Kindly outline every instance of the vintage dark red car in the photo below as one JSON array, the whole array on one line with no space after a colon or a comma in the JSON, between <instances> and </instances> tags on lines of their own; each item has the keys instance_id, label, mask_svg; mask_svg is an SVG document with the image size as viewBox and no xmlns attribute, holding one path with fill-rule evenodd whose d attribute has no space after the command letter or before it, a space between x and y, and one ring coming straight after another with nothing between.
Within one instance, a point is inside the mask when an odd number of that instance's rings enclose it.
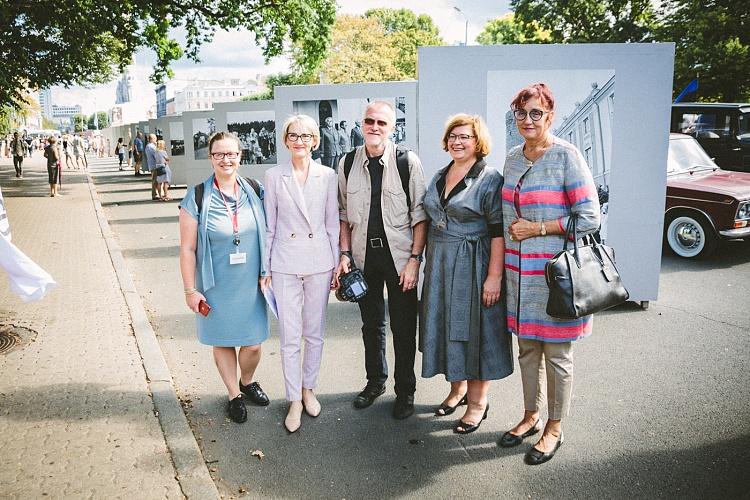
<instances>
[{"instance_id":1,"label":"vintage dark red car","mask_svg":"<svg viewBox=\"0 0 750 500\"><path fill-rule=\"evenodd\" d=\"M667 187L664 238L670 249L679 256L689 258L708 256L715 250L720 240L750 238L750 173L721 170L695 139L688 135L672 133L670 137L667 170Z\"/></svg>"}]
</instances>

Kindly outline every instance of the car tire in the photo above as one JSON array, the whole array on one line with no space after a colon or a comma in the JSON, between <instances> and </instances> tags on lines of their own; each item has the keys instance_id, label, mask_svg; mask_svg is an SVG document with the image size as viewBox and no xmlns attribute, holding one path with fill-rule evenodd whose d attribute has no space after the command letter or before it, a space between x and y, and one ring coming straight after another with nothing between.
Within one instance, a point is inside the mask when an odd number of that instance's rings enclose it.
<instances>
[{"instance_id":1,"label":"car tire","mask_svg":"<svg viewBox=\"0 0 750 500\"><path fill-rule=\"evenodd\" d=\"M688 214L682 214L670 219L665 230L665 238L671 250L677 255L684 258L695 258L706 257L712 254L717 248L718 240L713 228L703 216Z\"/></svg>"}]
</instances>

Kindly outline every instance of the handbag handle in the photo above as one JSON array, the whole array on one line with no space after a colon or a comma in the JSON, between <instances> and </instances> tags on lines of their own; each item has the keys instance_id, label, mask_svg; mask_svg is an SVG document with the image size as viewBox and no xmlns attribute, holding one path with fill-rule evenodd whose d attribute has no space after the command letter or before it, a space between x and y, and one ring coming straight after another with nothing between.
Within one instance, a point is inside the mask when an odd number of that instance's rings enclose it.
<instances>
[{"instance_id":1,"label":"handbag handle","mask_svg":"<svg viewBox=\"0 0 750 500\"><path fill-rule=\"evenodd\" d=\"M581 267L579 255L579 248L577 226L577 214L574 214L569 217L569 219L566 230L565 240L564 242L563 251L567 251L568 247L568 243L570 239L571 233L573 236L573 252L577 267L579 268Z\"/></svg>"}]
</instances>

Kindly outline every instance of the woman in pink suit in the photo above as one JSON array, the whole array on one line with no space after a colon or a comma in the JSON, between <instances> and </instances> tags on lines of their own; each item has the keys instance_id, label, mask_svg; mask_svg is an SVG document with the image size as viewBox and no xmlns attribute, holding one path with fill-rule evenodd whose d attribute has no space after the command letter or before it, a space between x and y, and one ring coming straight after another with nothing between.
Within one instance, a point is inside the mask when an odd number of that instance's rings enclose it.
<instances>
[{"instance_id":1,"label":"woman in pink suit","mask_svg":"<svg viewBox=\"0 0 750 500\"><path fill-rule=\"evenodd\" d=\"M292 434L300 427L302 411L313 417L320 415L321 407L313 391L316 385L322 356L326 309L332 282L332 271L339 258L339 230L336 171L312 161L312 151L318 148L320 140L318 125L310 116L296 114L287 120L282 129L285 145L291 153L291 161L269 169L265 177L265 205L268 223L266 257L271 276L262 282L263 287L272 287L278 306L281 352L287 399L290 405L285 422L286 429ZM302 339L304 339L304 359L301 364Z\"/></svg>"}]
</instances>

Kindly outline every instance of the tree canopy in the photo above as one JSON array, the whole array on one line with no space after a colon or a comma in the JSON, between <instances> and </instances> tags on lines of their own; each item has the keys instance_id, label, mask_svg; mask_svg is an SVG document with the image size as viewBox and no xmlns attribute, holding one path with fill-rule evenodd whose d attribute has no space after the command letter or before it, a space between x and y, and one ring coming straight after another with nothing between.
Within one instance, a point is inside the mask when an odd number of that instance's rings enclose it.
<instances>
[{"instance_id":1,"label":"tree canopy","mask_svg":"<svg viewBox=\"0 0 750 500\"><path fill-rule=\"evenodd\" d=\"M158 58L150 79L157 84L172 76L171 63L184 56L199 63L200 46L211 41L217 29L231 30L244 28L253 33L256 43L267 60L283 53L288 43L293 44L300 55L295 60L302 70L317 67L326 54L331 26L335 19L336 0L167 0L163 1L73 0L62 2L46 0L21 0L6 3L0 11L0 57L3 62L3 70L0 74L0 105L20 106L25 88L45 88L55 85L86 85L108 82L130 62L134 53L140 48L152 49ZM181 28L185 33L185 48L181 47L173 34Z\"/></svg>"},{"instance_id":2,"label":"tree canopy","mask_svg":"<svg viewBox=\"0 0 750 500\"><path fill-rule=\"evenodd\" d=\"M511 12L501 17L489 21L477 37L476 42L482 45L509 44L542 43L546 43L550 42L550 32L539 28L538 24L534 21L527 26L521 21L515 20L515 15Z\"/></svg>"}]
</instances>

